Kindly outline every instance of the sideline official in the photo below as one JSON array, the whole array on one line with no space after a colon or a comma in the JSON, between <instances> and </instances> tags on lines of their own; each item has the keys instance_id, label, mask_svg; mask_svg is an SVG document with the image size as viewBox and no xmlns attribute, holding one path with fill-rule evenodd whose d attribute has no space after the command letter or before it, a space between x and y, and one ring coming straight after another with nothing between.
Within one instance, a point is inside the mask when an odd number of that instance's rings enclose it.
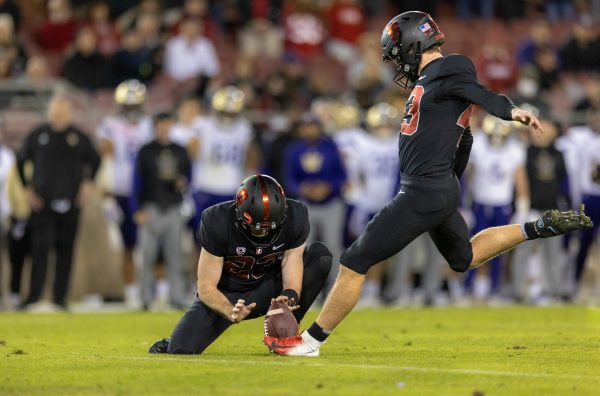
<instances>
[{"instance_id":1,"label":"sideline official","mask_svg":"<svg viewBox=\"0 0 600 396\"><path fill-rule=\"evenodd\" d=\"M56 95L49 101L47 113L48 121L35 129L28 135L18 156L17 163L19 175L25 187L25 196L32 210L31 224L32 228L32 271L29 295L21 307L24 308L38 301L41 295L45 281L48 261L48 253L52 247L56 250L56 264L53 294L53 299L58 308L66 308L66 298L71 270L73 247L78 224L80 208L88 196L93 186L92 181L100 164L100 158L90 140L83 132L71 125L72 119L72 103L66 95ZM27 162L33 165L33 178L26 178L24 169Z\"/></svg>"}]
</instances>

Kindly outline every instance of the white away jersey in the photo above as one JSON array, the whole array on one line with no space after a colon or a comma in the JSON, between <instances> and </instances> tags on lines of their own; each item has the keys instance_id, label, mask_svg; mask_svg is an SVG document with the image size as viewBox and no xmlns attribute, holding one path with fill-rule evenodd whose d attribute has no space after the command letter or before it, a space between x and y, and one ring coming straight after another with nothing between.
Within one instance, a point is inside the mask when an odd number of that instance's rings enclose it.
<instances>
[{"instance_id":1,"label":"white away jersey","mask_svg":"<svg viewBox=\"0 0 600 396\"><path fill-rule=\"evenodd\" d=\"M398 143L398 135L396 134L388 138L382 139L368 134L358 149L358 154L360 158L358 169L363 185L364 194L361 200L356 205L372 213L377 212L393 199L396 194L399 183L399 159L397 147Z\"/></svg>"},{"instance_id":2,"label":"white away jersey","mask_svg":"<svg viewBox=\"0 0 600 396\"><path fill-rule=\"evenodd\" d=\"M480 204L494 206L510 205L513 200L515 181L515 173L517 169L525 164L526 154L524 145L516 139L509 138L504 145L499 147L492 145L486 135L482 132L475 135L470 161L473 166L472 189L474 201Z\"/></svg>"},{"instance_id":3,"label":"white away jersey","mask_svg":"<svg viewBox=\"0 0 600 396\"><path fill-rule=\"evenodd\" d=\"M100 139L105 139L111 142L113 146L114 163L114 167L111 171L111 179L113 187L113 194L121 196L131 196L133 187L133 174L137 153L142 146L153 139L152 123L150 117L143 117L138 122L132 123L125 118L120 116L110 116L105 118L97 130L97 137Z\"/></svg>"},{"instance_id":4,"label":"white away jersey","mask_svg":"<svg viewBox=\"0 0 600 396\"><path fill-rule=\"evenodd\" d=\"M194 123L191 125L184 125L180 123L175 123L171 129L170 134L170 138L172 142L185 147L188 145L191 140L195 138L198 139L198 130Z\"/></svg>"},{"instance_id":5,"label":"white away jersey","mask_svg":"<svg viewBox=\"0 0 600 396\"><path fill-rule=\"evenodd\" d=\"M368 136L367 132L359 128L352 128L350 129L344 129L339 131L334 134L333 139L341 154L343 159L347 174L347 179L348 187L344 192L344 197L347 203L355 206L364 196L363 182L359 171L359 167L361 160L359 149L364 143Z\"/></svg>"},{"instance_id":6,"label":"white away jersey","mask_svg":"<svg viewBox=\"0 0 600 396\"><path fill-rule=\"evenodd\" d=\"M196 189L209 193L221 195L234 194L245 176L246 153L252 138L252 127L246 119L238 118L230 123L220 122L216 116L207 116L197 123L200 148L198 159L194 162L192 186Z\"/></svg>"},{"instance_id":7,"label":"white away jersey","mask_svg":"<svg viewBox=\"0 0 600 396\"><path fill-rule=\"evenodd\" d=\"M594 139L594 133L588 126L574 126L569 129L566 134L558 138L556 142L556 146L563 154L568 175L569 181L569 186L573 207L577 208L582 200L582 188L587 175L582 170L582 155L587 151L586 146L590 144Z\"/></svg>"}]
</instances>

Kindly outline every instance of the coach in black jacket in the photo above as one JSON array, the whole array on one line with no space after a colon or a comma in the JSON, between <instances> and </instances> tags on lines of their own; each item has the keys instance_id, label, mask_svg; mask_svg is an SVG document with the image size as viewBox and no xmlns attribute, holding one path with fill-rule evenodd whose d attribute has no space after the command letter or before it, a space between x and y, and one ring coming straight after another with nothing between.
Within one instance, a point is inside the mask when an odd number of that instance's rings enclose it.
<instances>
[{"instance_id":1,"label":"coach in black jacket","mask_svg":"<svg viewBox=\"0 0 600 396\"><path fill-rule=\"evenodd\" d=\"M18 172L25 188L26 198L32 209L32 270L29 296L25 301L22 308L39 300L45 282L49 250L54 246L56 253L56 263L53 298L56 305L64 310L66 303L66 297L71 269L74 241L78 224L80 208L89 194L93 179L100 163L100 158L90 140L83 132L71 125L71 118L72 103L65 95L56 95L48 103L48 122L34 129L27 137L17 159ZM26 178L24 169L27 162L33 165L33 175L31 179Z\"/></svg>"}]
</instances>

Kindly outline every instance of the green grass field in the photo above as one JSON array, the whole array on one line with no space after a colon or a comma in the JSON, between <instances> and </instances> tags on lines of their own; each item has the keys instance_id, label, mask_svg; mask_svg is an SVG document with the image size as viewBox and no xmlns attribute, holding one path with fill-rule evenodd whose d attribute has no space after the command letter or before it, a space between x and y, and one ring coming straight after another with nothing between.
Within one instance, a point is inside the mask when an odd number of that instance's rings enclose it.
<instances>
[{"instance_id":1,"label":"green grass field","mask_svg":"<svg viewBox=\"0 0 600 396\"><path fill-rule=\"evenodd\" d=\"M234 326L201 356L148 355L145 351L155 339L169 335L180 314L0 314L0 395L85 395L98 394L121 395L129 394L204 395L494 395L600 395L600 309L565 307L545 308L392 309L356 311L342 324L323 348L320 358L289 358L270 355L261 343L262 320L254 320ZM311 312L305 322L314 319L315 313Z\"/></svg>"}]
</instances>

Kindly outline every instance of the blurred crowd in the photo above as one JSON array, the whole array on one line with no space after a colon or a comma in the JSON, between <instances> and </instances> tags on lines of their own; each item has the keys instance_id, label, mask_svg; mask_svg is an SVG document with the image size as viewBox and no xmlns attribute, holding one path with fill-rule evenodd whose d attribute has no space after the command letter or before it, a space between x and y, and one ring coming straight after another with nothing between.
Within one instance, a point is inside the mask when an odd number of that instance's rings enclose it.
<instances>
[{"instance_id":1,"label":"blurred crowd","mask_svg":"<svg viewBox=\"0 0 600 396\"><path fill-rule=\"evenodd\" d=\"M35 310L43 300L48 268L53 272L52 309L65 309L80 276L73 276L74 267L87 268L110 249L113 258L96 264L95 278L101 279L116 269L118 281L105 288L91 286L76 294L94 302L122 301L132 309L183 308L193 295L198 242L195 234L203 208L232 198L244 176L262 171L280 180L288 196L308 204L312 239L325 242L336 258L364 229L370 218L394 196L399 185L397 135L408 93L391 83L394 71L381 63L380 30L390 16L412 8L432 12L448 39L443 52L461 51L473 59L481 82L539 114L544 123L544 136L531 136L529 131L475 112L471 124L475 137L470 166L463 179L463 213L473 233L488 227L534 219L544 210L577 208L583 203L596 224L600 224L600 0L524 0L502 3L491 0L424 1L296 0L146 0L138 1L0 0L0 108L3 123L0 151L0 184L5 194L0 204L5 262L0 268L0 301L13 308ZM534 304L600 300L600 284L597 227L588 232L526 244L465 276L451 273L426 234L368 275L361 306L524 302Z\"/></svg>"}]
</instances>

